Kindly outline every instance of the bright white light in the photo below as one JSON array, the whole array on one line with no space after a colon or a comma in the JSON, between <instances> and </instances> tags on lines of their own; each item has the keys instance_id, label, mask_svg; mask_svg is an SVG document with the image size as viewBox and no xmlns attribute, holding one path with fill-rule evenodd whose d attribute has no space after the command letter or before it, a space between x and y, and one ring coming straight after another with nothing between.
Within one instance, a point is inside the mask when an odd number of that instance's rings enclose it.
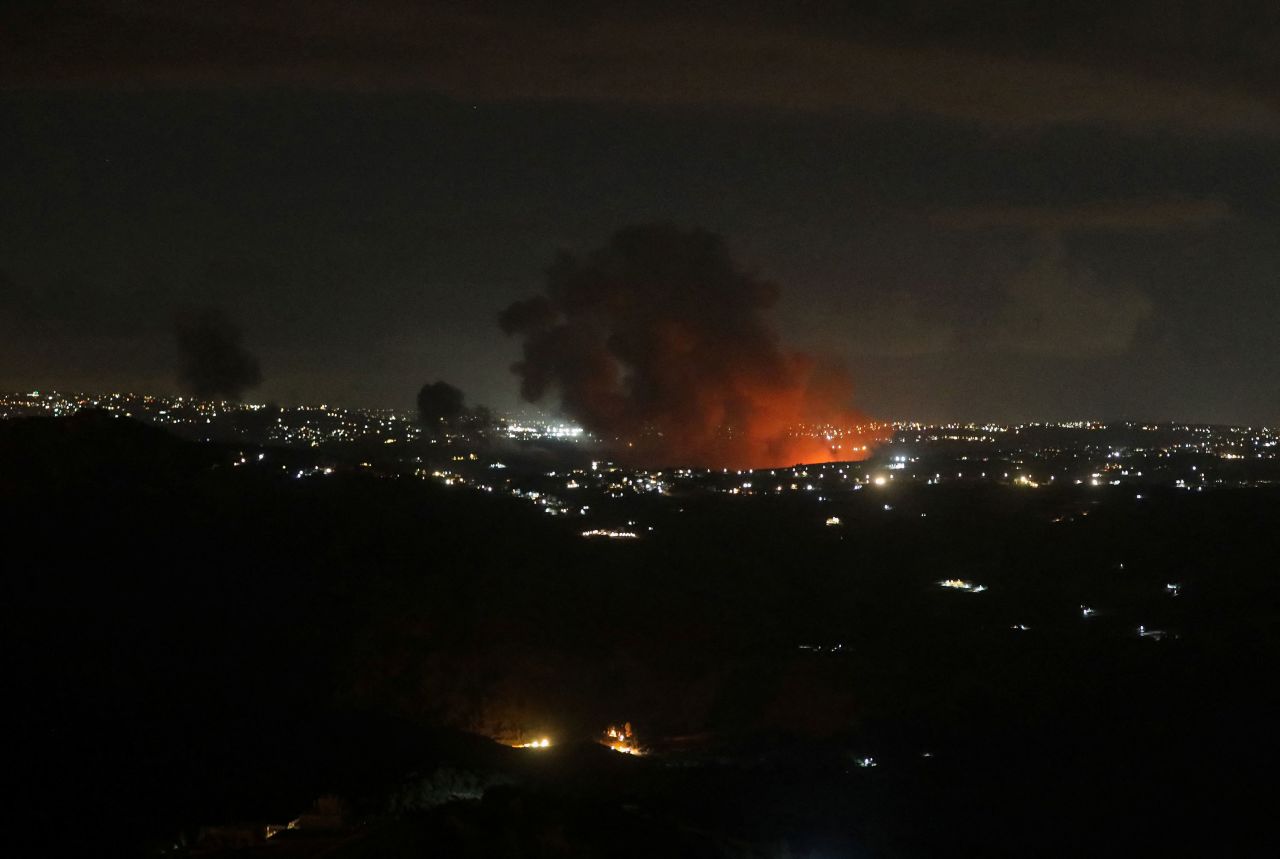
<instances>
[{"instance_id":1,"label":"bright white light","mask_svg":"<svg viewBox=\"0 0 1280 859\"><path fill-rule=\"evenodd\" d=\"M960 579L949 579L938 582L941 587L956 590L966 591L972 593L979 593L987 590L987 586Z\"/></svg>"},{"instance_id":2,"label":"bright white light","mask_svg":"<svg viewBox=\"0 0 1280 859\"><path fill-rule=\"evenodd\" d=\"M581 532L584 538L603 537L614 539L633 539L638 537L637 533L630 531L599 529L593 529Z\"/></svg>"}]
</instances>

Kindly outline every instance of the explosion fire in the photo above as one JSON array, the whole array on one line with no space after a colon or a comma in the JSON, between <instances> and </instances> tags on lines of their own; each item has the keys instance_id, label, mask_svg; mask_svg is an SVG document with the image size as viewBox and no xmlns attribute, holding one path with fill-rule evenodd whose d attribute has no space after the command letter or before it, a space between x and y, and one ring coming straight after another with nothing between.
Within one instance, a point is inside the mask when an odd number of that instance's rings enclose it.
<instances>
[{"instance_id":1,"label":"explosion fire","mask_svg":"<svg viewBox=\"0 0 1280 859\"><path fill-rule=\"evenodd\" d=\"M601 743L616 752L633 755L639 755L644 754L634 736L630 721L625 723L620 727L611 725L605 731Z\"/></svg>"},{"instance_id":2,"label":"explosion fire","mask_svg":"<svg viewBox=\"0 0 1280 859\"><path fill-rule=\"evenodd\" d=\"M805 463L862 460L884 435L850 407L852 381L841 364L782 348L766 314L779 298L777 286L740 270L717 234L665 225L645 225L618 231L607 246L581 260L563 253L550 268L544 293L508 306L499 317L505 332L523 339L523 359L514 366L526 401L538 402L555 392L565 413L614 446L619 457L633 463L734 468L773 468Z\"/></svg>"}]
</instances>

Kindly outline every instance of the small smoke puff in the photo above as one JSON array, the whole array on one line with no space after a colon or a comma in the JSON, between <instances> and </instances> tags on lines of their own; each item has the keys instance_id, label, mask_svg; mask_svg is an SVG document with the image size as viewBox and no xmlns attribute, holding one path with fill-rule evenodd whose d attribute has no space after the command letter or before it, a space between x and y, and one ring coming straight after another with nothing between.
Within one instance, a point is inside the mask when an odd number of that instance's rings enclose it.
<instances>
[{"instance_id":1,"label":"small smoke puff","mask_svg":"<svg viewBox=\"0 0 1280 859\"><path fill-rule=\"evenodd\" d=\"M242 331L221 311L212 307L182 316L177 323L177 342L180 359L179 380L191 395L203 399L240 399L244 391L260 384L262 379L259 363L242 345Z\"/></svg>"},{"instance_id":2,"label":"small smoke puff","mask_svg":"<svg viewBox=\"0 0 1280 859\"><path fill-rule=\"evenodd\" d=\"M622 442L618 451L646 463L739 467L766 467L861 457L859 446L848 439L829 441L805 429L815 424L850 426L861 421L848 407L853 387L843 367L782 348L765 315L779 298L777 285L744 272L734 264L721 237L709 232L660 224L633 227L617 232L607 246L581 259L562 253L550 267L544 293L509 306L498 319L505 333L523 338L523 359L512 368L521 380L521 396L533 403L557 393L562 410L599 435Z\"/></svg>"}]
</instances>

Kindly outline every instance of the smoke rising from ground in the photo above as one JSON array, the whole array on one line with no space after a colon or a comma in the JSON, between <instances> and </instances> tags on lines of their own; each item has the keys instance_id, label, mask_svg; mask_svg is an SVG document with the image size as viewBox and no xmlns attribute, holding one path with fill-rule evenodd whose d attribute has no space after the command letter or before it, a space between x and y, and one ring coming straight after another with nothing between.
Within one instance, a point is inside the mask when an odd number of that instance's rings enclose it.
<instances>
[{"instance_id":1,"label":"smoke rising from ground","mask_svg":"<svg viewBox=\"0 0 1280 859\"><path fill-rule=\"evenodd\" d=\"M846 429L866 421L849 407L853 384L840 365L782 348L766 316L779 297L776 285L741 271L729 256L724 240L712 233L659 224L630 227L615 234L606 246L581 259L562 253L549 269L544 293L508 306L500 315L502 330L523 340L523 360L514 365L524 399L537 403L557 394L562 411L618 446L619 455L643 464L754 468L864 457L866 440L853 434L828 438L812 429L819 424Z\"/></svg>"},{"instance_id":2,"label":"smoke rising from ground","mask_svg":"<svg viewBox=\"0 0 1280 859\"><path fill-rule=\"evenodd\" d=\"M462 390L442 380L425 384L416 396L420 422L427 426L435 427L441 424L455 421L465 414L465 396Z\"/></svg>"},{"instance_id":3,"label":"smoke rising from ground","mask_svg":"<svg viewBox=\"0 0 1280 859\"><path fill-rule=\"evenodd\" d=\"M239 400L245 391L260 384L262 377L258 360L242 346L242 331L226 314L216 308L207 308L181 316L177 321L176 336L180 359L179 380L190 394L200 399L221 400Z\"/></svg>"}]
</instances>

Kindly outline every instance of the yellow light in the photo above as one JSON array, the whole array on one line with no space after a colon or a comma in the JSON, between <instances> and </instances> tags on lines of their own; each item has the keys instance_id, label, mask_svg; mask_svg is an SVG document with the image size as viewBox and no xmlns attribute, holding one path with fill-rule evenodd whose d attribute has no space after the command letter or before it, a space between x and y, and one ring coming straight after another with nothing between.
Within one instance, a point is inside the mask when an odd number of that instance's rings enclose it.
<instances>
[{"instance_id":1,"label":"yellow light","mask_svg":"<svg viewBox=\"0 0 1280 859\"><path fill-rule=\"evenodd\" d=\"M636 743L629 721L622 726L609 726L604 733L605 738L601 743L614 751L625 754L634 755L644 754Z\"/></svg>"}]
</instances>

